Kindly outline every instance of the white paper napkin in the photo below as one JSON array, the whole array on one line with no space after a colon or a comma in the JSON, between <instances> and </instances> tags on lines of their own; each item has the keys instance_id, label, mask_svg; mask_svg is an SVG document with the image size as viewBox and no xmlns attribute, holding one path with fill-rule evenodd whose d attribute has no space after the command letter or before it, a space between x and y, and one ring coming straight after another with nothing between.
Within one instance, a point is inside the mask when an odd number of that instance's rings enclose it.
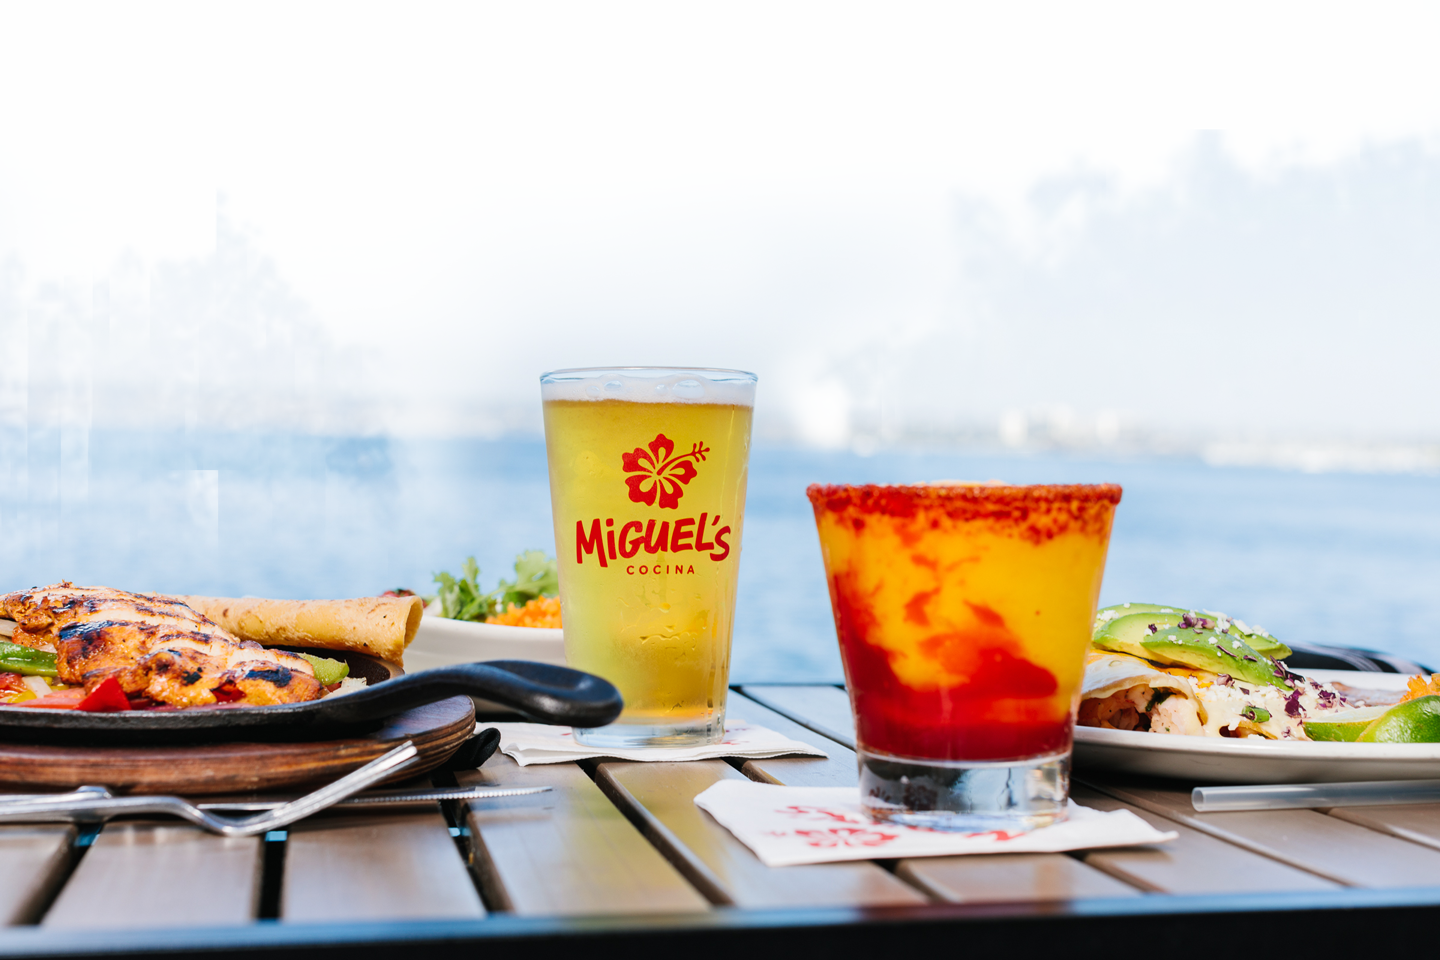
<instances>
[{"instance_id":1,"label":"white paper napkin","mask_svg":"<svg viewBox=\"0 0 1440 960\"><path fill-rule=\"evenodd\" d=\"M726 719L724 740L717 744L685 747L655 747L623 750L589 747L576 743L570 727L518 722L485 723L477 725L477 729L494 728L501 734L500 751L516 760L519 765L555 763L602 757L639 761L685 761L731 757L758 759L785 755L828 756L823 750L806 743L790 739L774 731L735 719Z\"/></svg>"},{"instance_id":2,"label":"white paper napkin","mask_svg":"<svg viewBox=\"0 0 1440 960\"><path fill-rule=\"evenodd\" d=\"M771 867L850 860L1020 852L1050 852L1159 843L1177 838L1177 833L1157 830L1128 810L1101 812L1069 802L1068 820L1028 832L955 833L902 826L873 820L864 814L856 788L788 787L724 779L695 797L695 801Z\"/></svg>"}]
</instances>

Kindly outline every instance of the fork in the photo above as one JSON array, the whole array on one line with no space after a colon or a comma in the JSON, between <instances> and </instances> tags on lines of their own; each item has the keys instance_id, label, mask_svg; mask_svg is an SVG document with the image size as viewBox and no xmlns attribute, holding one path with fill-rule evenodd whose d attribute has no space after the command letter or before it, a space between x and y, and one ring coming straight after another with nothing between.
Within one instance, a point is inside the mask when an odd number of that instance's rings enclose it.
<instances>
[{"instance_id":1,"label":"fork","mask_svg":"<svg viewBox=\"0 0 1440 960\"><path fill-rule=\"evenodd\" d=\"M239 818L217 815L175 796L137 796L115 797L105 787L83 786L69 793L0 801L0 822L29 821L102 822L116 816L142 814L166 814L183 819L212 832L228 837L255 836L294 823L341 801L413 763L419 753L411 741L407 741L382 756L320 789L270 810Z\"/></svg>"},{"instance_id":2,"label":"fork","mask_svg":"<svg viewBox=\"0 0 1440 960\"><path fill-rule=\"evenodd\" d=\"M409 789L386 791L371 791L355 795L339 802L334 806L343 808L362 807L375 807L453 800L471 800L521 796L551 792L551 786L517 787L501 787L471 786L467 787L442 787L427 789ZM284 804L280 801L250 801L241 800L208 802L196 804L201 810L210 811L223 810L251 812L276 809Z\"/></svg>"}]
</instances>

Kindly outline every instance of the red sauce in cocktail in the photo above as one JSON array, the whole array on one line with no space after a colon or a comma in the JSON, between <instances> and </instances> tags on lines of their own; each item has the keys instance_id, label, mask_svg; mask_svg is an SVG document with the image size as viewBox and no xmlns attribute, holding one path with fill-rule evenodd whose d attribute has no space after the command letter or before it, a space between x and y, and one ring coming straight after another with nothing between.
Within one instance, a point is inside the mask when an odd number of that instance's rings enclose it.
<instances>
[{"instance_id":1,"label":"red sauce in cocktail","mask_svg":"<svg viewBox=\"0 0 1440 960\"><path fill-rule=\"evenodd\" d=\"M853 589L837 576L831 582L839 639L856 716L858 740L870 749L891 755L951 760L999 760L1056 753L1069 749L1073 724L1068 712L1061 718L1038 716L1028 719L1015 717L1016 706L1027 700L1050 697L1056 690L1057 680L1049 670L1018 657L1003 646L982 647L976 652L981 665L966 685L919 691L903 684L894 673L885 650L865 640L865 627L870 615ZM1009 714L1003 722L996 719L1000 713Z\"/></svg>"}]
</instances>

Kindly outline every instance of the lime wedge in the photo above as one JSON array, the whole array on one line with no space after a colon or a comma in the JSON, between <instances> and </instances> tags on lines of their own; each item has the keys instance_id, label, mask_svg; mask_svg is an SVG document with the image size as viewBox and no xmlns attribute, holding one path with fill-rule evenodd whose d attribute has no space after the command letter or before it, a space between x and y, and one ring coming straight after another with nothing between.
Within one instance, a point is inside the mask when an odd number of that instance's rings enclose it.
<instances>
[{"instance_id":1,"label":"lime wedge","mask_svg":"<svg viewBox=\"0 0 1440 960\"><path fill-rule=\"evenodd\" d=\"M1369 725L1357 738L1357 742L1398 743L1429 743L1440 742L1440 696L1429 695L1391 707Z\"/></svg>"},{"instance_id":2,"label":"lime wedge","mask_svg":"<svg viewBox=\"0 0 1440 960\"><path fill-rule=\"evenodd\" d=\"M1384 706L1373 706L1336 711L1325 715L1321 718L1305 721L1303 725L1306 733L1312 741L1326 741L1355 742L1366 728L1391 708Z\"/></svg>"}]
</instances>

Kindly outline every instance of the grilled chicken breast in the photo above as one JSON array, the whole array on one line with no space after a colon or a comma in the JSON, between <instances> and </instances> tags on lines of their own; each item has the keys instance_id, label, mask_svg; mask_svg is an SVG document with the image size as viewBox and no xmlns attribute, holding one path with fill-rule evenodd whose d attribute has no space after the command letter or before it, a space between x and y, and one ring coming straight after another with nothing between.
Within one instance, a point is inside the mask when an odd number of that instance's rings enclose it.
<instances>
[{"instance_id":1,"label":"grilled chicken breast","mask_svg":"<svg viewBox=\"0 0 1440 960\"><path fill-rule=\"evenodd\" d=\"M164 625L188 624L193 631L235 641L235 637L182 602L170 597L130 593L105 587L77 587L67 581L52 585L16 592L0 597L0 613L17 624L12 641L18 644L52 650L60 629L68 623L103 620Z\"/></svg>"},{"instance_id":2,"label":"grilled chicken breast","mask_svg":"<svg viewBox=\"0 0 1440 960\"><path fill-rule=\"evenodd\" d=\"M145 696L157 702L182 707L241 701L254 706L317 700L324 693L309 662L297 655L241 640L174 598L129 593L104 587L80 587L66 582L0 596L0 613L16 622L13 642L56 651L58 679L90 689L113 676L127 694Z\"/></svg>"}]
</instances>

